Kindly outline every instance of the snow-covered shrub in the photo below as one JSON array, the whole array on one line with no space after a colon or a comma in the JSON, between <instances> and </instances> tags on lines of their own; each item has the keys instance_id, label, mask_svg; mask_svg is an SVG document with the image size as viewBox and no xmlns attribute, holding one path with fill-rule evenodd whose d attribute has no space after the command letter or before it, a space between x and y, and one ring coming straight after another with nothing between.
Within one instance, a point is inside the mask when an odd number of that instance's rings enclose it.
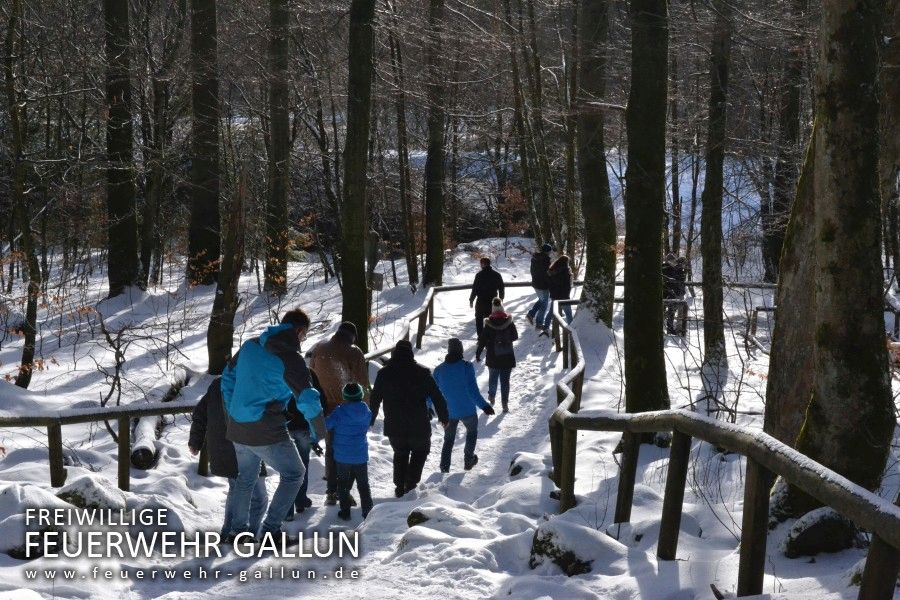
<instances>
[{"instance_id":1,"label":"snow-covered shrub","mask_svg":"<svg viewBox=\"0 0 900 600\"><path fill-rule=\"evenodd\" d=\"M126 505L125 496L119 489L108 480L98 475L92 474L85 474L68 483L56 493L56 497L79 508L98 509L123 509Z\"/></svg>"},{"instance_id":2,"label":"snow-covered shrub","mask_svg":"<svg viewBox=\"0 0 900 600\"><path fill-rule=\"evenodd\" d=\"M5 553L14 558L23 559L37 558L37 556L27 556L25 550L25 531L45 531L51 529L34 522L27 525L25 511L29 508L65 508L69 506L49 492L35 485L14 483L0 487L0 552Z\"/></svg>"},{"instance_id":3,"label":"snow-covered shrub","mask_svg":"<svg viewBox=\"0 0 900 600\"><path fill-rule=\"evenodd\" d=\"M529 565L533 570L551 561L568 576L597 572L614 575L624 573L627 567L624 560L627 556L627 548L604 533L591 528L569 522L560 518L555 518L540 525L534 535Z\"/></svg>"},{"instance_id":4,"label":"snow-covered shrub","mask_svg":"<svg viewBox=\"0 0 900 600\"><path fill-rule=\"evenodd\" d=\"M511 479L520 478L526 476L543 474L546 470L545 462L546 458L542 455L529 452L517 452L513 457L510 463L509 474Z\"/></svg>"}]
</instances>

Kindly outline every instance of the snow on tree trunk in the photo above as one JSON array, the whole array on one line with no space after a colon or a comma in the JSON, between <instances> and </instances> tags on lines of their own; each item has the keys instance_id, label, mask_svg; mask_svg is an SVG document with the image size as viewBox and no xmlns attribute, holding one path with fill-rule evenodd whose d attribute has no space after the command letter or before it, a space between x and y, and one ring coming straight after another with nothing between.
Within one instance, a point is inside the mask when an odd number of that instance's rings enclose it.
<instances>
[{"instance_id":1,"label":"snow on tree trunk","mask_svg":"<svg viewBox=\"0 0 900 600\"><path fill-rule=\"evenodd\" d=\"M875 490L880 483L895 425L882 311L882 276L879 245L881 220L878 183L878 160L877 35L879 31L879 4L873 1L830 0L824 4L817 86L814 191L815 200L815 254L818 266L814 331L816 368L812 397L796 446L801 452L869 490ZM819 502L793 489L789 491L791 505L800 513L819 506Z\"/></svg>"},{"instance_id":2,"label":"snow on tree trunk","mask_svg":"<svg viewBox=\"0 0 900 600\"><path fill-rule=\"evenodd\" d=\"M580 43L578 85L575 103L578 108L577 127L577 153L583 216L589 226L585 227L586 263L582 300L597 320L612 325L616 256L616 224L606 165L604 134L604 117L601 111L591 107L586 103L603 101L605 94L606 47L609 27L608 4L604 1L585 3L578 24Z\"/></svg>"}]
</instances>

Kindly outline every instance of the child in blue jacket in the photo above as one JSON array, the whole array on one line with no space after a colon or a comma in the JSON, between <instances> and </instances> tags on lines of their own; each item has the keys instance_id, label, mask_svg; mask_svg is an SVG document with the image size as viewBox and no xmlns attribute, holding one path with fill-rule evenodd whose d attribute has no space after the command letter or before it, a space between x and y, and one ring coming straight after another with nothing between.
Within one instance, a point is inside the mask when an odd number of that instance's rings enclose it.
<instances>
[{"instance_id":1,"label":"child in blue jacket","mask_svg":"<svg viewBox=\"0 0 900 600\"><path fill-rule=\"evenodd\" d=\"M363 401L365 390L357 383L353 382L345 385L342 390L343 404L336 407L326 419L326 429L334 431L333 440L337 477L337 482L340 510L337 516L344 520L350 520L350 490L355 480L360 497L363 519L367 516L373 505L368 478L368 449L367 434L372 416L370 409Z\"/></svg>"},{"instance_id":2,"label":"child in blue jacket","mask_svg":"<svg viewBox=\"0 0 900 600\"><path fill-rule=\"evenodd\" d=\"M444 441L441 454L440 469L444 474L449 471L452 450L459 422L463 423L466 428L466 438L464 450L464 470L470 470L478 461L478 457L474 452L477 439L477 408L481 408L486 414L493 415L495 410L483 398L478 387L474 368L471 362L463 360L463 351L462 342L456 338L451 338L448 342L448 352L444 362L435 368L433 375L446 401L449 417L449 422L445 429Z\"/></svg>"}]
</instances>

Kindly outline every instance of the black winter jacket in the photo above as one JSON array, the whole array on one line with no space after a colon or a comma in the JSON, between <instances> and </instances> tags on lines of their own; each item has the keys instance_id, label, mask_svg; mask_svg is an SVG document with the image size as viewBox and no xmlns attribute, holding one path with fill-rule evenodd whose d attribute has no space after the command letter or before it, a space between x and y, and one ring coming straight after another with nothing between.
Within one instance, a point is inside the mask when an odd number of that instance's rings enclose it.
<instances>
[{"instance_id":1,"label":"black winter jacket","mask_svg":"<svg viewBox=\"0 0 900 600\"><path fill-rule=\"evenodd\" d=\"M477 299L480 304L487 303L489 306L492 299L496 297L503 299L505 291L504 284L501 274L489 266L480 270L476 275L471 290L470 301Z\"/></svg>"},{"instance_id":2,"label":"black winter jacket","mask_svg":"<svg viewBox=\"0 0 900 600\"><path fill-rule=\"evenodd\" d=\"M390 438L395 437L410 439L429 439L431 435L431 427L426 400L430 397L440 422L447 423L449 419L445 400L429 370L415 361L411 350L404 351L395 349L390 360L378 373L370 397L373 425L383 402L384 406L384 435Z\"/></svg>"},{"instance_id":3,"label":"black winter jacket","mask_svg":"<svg viewBox=\"0 0 900 600\"><path fill-rule=\"evenodd\" d=\"M664 299L682 299L686 292L686 272L684 268L678 265L674 265L664 262L662 266L662 270L664 293Z\"/></svg>"},{"instance_id":4,"label":"black winter jacket","mask_svg":"<svg viewBox=\"0 0 900 600\"><path fill-rule=\"evenodd\" d=\"M225 438L226 424L226 417L220 385L220 378L216 377L196 406L193 411L188 443L190 448L198 450L206 443L210 464L210 470L212 475L230 478L236 478L238 474L238 468L233 444Z\"/></svg>"},{"instance_id":5,"label":"black winter jacket","mask_svg":"<svg viewBox=\"0 0 900 600\"><path fill-rule=\"evenodd\" d=\"M490 368L513 368L516 364L513 342L518 339L518 333L511 316L502 312L493 314L484 320L484 327L478 343L476 354L480 355L482 349L486 349L486 365Z\"/></svg>"},{"instance_id":6,"label":"black winter jacket","mask_svg":"<svg viewBox=\"0 0 900 600\"><path fill-rule=\"evenodd\" d=\"M572 271L567 265L565 269L558 269L548 272L550 299L555 300L570 299L572 284Z\"/></svg>"},{"instance_id":7,"label":"black winter jacket","mask_svg":"<svg viewBox=\"0 0 900 600\"><path fill-rule=\"evenodd\" d=\"M548 277L548 272L551 262L549 254L545 252L537 252L531 257L530 270L532 285L536 290L546 290L550 288L550 281Z\"/></svg>"}]
</instances>

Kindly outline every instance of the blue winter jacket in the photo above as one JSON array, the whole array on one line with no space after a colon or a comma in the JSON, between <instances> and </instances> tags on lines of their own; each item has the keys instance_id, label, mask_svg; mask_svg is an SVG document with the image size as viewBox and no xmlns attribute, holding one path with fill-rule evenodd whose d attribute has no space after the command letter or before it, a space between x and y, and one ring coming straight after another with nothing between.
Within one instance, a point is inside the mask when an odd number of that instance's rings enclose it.
<instances>
[{"instance_id":1,"label":"blue winter jacket","mask_svg":"<svg viewBox=\"0 0 900 600\"><path fill-rule=\"evenodd\" d=\"M433 374L438 386L445 398L450 419L459 420L475 415L478 407L484 409L489 406L480 393L477 382L474 367L471 362L460 359L455 360L448 359L435 368Z\"/></svg>"},{"instance_id":2,"label":"blue winter jacket","mask_svg":"<svg viewBox=\"0 0 900 600\"><path fill-rule=\"evenodd\" d=\"M338 405L325 420L327 430L334 430L333 445L335 462L356 465L368 463L368 450L367 433L372 416L371 410L363 401L353 401Z\"/></svg>"},{"instance_id":3,"label":"blue winter jacket","mask_svg":"<svg viewBox=\"0 0 900 600\"><path fill-rule=\"evenodd\" d=\"M297 396L305 405L313 400L310 394L300 394L310 386L310 375L304 360L299 353L299 342L294 329L290 324L270 325L260 337L246 341L235 356L230 360L222 375L221 386L228 419L226 438L234 442L254 446L269 445L290 439L287 431L285 410L290 399ZM320 414L309 423L319 430L320 437L324 437L324 423ZM311 406L305 412L312 413Z\"/></svg>"}]
</instances>

